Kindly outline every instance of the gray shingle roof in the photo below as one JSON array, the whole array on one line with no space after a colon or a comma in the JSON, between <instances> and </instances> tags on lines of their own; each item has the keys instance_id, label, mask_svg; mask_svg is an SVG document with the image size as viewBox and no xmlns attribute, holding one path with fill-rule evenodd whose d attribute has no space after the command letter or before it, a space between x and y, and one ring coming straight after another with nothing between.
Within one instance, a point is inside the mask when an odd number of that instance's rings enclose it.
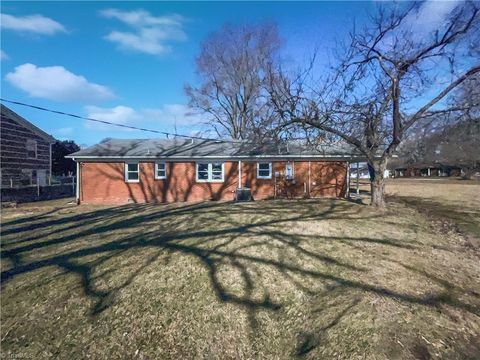
<instances>
[{"instance_id":1,"label":"gray shingle roof","mask_svg":"<svg viewBox=\"0 0 480 360\"><path fill-rule=\"evenodd\" d=\"M350 146L346 144L327 145L320 147L313 148L293 142L287 145L271 143L265 144L254 144L250 142L240 142L205 140L175 139L108 139L100 143L72 154L67 157L80 159L99 158L136 158L141 159L158 158L187 159L216 158L279 158L286 157L290 158L301 157L336 158L359 158L359 154Z\"/></svg>"}]
</instances>

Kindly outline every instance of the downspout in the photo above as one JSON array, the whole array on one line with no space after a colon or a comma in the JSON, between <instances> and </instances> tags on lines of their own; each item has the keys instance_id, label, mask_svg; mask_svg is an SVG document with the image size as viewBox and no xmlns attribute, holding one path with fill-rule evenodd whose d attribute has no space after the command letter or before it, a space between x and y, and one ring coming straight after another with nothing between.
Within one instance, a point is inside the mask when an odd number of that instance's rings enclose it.
<instances>
[{"instance_id":1,"label":"downspout","mask_svg":"<svg viewBox=\"0 0 480 360\"><path fill-rule=\"evenodd\" d=\"M277 197L277 179L276 175L274 171L274 165L273 165L274 163L272 162L272 173L274 181L274 199L278 198Z\"/></svg>"},{"instance_id":2,"label":"downspout","mask_svg":"<svg viewBox=\"0 0 480 360\"><path fill-rule=\"evenodd\" d=\"M78 161L76 163L76 202L78 206L80 203L80 177L81 179L80 172L80 165ZM75 160L74 158L73 160Z\"/></svg>"},{"instance_id":3,"label":"downspout","mask_svg":"<svg viewBox=\"0 0 480 360\"><path fill-rule=\"evenodd\" d=\"M356 181L356 193L358 197L359 195L359 162L357 162L357 166Z\"/></svg>"},{"instance_id":4,"label":"downspout","mask_svg":"<svg viewBox=\"0 0 480 360\"><path fill-rule=\"evenodd\" d=\"M346 197L347 199L350 198L350 162L347 162L347 182Z\"/></svg>"},{"instance_id":5,"label":"downspout","mask_svg":"<svg viewBox=\"0 0 480 360\"><path fill-rule=\"evenodd\" d=\"M308 197L310 197L311 189L311 161L309 161L308 164Z\"/></svg>"},{"instance_id":6,"label":"downspout","mask_svg":"<svg viewBox=\"0 0 480 360\"><path fill-rule=\"evenodd\" d=\"M52 149L53 143L50 143L49 150L49 174L50 180L49 185L51 185L52 179Z\"/></svg>"},{"instance_id":7,"label":"downspout","mask_svg":"<svg viewBox=\"0 0 480 360\"><path fill-rule=\"evenodd\" d=\"M240 159L238 162L238 188L242 189L242 180L241 167L242 163Z\"/></svg>"}]
</instances>

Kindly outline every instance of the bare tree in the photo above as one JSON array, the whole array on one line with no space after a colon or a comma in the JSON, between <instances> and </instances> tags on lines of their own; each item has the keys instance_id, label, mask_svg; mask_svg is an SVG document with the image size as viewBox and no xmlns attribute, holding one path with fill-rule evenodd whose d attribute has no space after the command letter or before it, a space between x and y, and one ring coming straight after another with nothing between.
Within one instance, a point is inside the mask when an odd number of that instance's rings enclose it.
<instances>
[{"instance_id":1,"label":"bare tree","mask_svg":"<svg viewBox=\"0 0 480 360\"><path fill-rule=\"evenodd\" d=\"M388 162L414 125L427 118L434 119L433 115L458 110L456 105L450 107L446 100L453 90L480 71L477 55L478 51L479 12L475 2L465 2L457 5L450 12L447 19L429 29L421 26L422 3L415 3L411 5L399 4L381 6L365 28L351 33L350 40L333 75L316 84L308 83L305 76L292 76L279 69L271 74L270 81L271 102L280 117L279 127L284 128L310 127L329 133L355 147L366 157L371 175L372 205L378 208L385 208L383 175Z\"/></svg>"},{"instance_id":2,"label":"bare tree","mask_svg":"<svg viewBox=\"0 0 480 360\"><path fill-rule=\"evenodd\" d=\"M476 74L460 84L448 101L449 107L447 112L435 112L419 121L411 128L410 135L398 148L398 158L389 161L389 168L418 164L438 163L444 165L452 165L461 167L466 178L471 177L475 172L480 171L480 75Z\"/></svg>"},{"instance_id":3,"label":"bare tree","mask_svg":"<svg viewBox=\"0 0 480 360\"><path fill-rule=\"evenodd\" d=\"M226 25L218 31L213 33L202 43L200 54L195 62L201 85L197 87L186 85L185 90L193 110L207 115L209 124L219 136L226 136L236 139L244 139L261 137L271 125L273 112L268 105L268 94L265 90L266 81L268 70L276 61L280 43L277 27L273 24L236 26Z\"/></svg>"}]
</instances>

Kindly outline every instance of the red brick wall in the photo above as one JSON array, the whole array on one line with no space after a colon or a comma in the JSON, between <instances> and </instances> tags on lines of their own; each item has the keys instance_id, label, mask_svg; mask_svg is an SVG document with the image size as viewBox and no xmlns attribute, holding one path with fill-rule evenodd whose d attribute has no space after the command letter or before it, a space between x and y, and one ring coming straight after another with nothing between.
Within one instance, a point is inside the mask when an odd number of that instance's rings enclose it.
<instances>
[{"instance_id":1,"label":"red brick wall","mask_svg":"<svg viewBox=\"0 0 480 360\"><path fill-rule=\"evenodd\" d=\"M238 162L224 162L224 183L204 183L195 181L195 162L167 162L167 179L158 180L154 178L154 162L143 162L139 163L140 179L139 183L125 182L124 175L124 163L90 162L83 162L80 166L80 203L97 204L124 204L130 202L142 203L151 202L197 201L210 200L232 200L238 184ZM276 191L277 197L302 197L309 194L313 197L345 197L347 166L346 162L310 161L310 183L309 179L309 161L294 161L294 181L285 181L284 176L286 162L272 162L272 179L256 179L257 162L242 162L242 186L251 188L254 199L274 198ZM280 177L275 177L275 172L279 172Z\"/></svg>"}]
</instances>

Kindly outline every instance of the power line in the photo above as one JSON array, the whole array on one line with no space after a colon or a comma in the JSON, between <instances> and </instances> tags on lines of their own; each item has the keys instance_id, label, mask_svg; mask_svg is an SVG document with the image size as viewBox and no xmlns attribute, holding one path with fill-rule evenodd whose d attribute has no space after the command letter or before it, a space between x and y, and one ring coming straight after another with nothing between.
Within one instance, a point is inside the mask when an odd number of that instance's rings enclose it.
<instances>
[{"instance_id":1,"label":"power line","mask_svg":"<svg viewBox=\"0 0 480 360\"><path fill-rule=\"evenodd\" d=\"M155 133L167 136L167 138L170 136L191 139L195 139L209 141L217 141L235 143L242 142L238 140L224 140L220 139L206 138L199 136L179 134L145 128L137 127L128 125L113 123L108 121L95 119L61 111L57 110L50 109L42 107L21 102L4 99L0 97L0 101L32 108L34 109L48 112L80 119L119 127L142 131Z\"/></svg>"}]
</instances>

